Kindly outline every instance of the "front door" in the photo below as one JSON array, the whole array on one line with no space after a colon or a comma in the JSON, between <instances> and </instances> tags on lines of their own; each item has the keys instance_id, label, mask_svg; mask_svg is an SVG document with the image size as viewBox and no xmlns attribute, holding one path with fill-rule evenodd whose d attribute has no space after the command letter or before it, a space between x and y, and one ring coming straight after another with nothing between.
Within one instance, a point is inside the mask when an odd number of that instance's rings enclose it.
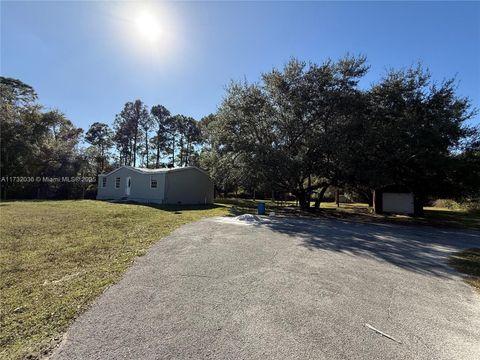
<instances>
[{"instance_id":1,"label":"front door","mask_svg":"<svg viewBox=\"0 0 480 360\"><path fill-rule=\"evenodd\" d=\"M131 188L131 177L127 177L126 181L125 194L126 196L130 196Z\"/></svg>"}]
</instances>

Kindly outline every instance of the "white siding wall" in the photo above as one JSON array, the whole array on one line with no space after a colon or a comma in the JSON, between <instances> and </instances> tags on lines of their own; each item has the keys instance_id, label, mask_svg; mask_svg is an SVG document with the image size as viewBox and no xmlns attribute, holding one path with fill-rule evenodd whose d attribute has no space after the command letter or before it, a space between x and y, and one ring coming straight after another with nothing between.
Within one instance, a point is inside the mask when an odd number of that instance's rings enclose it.
<instances>
[{"instance_id":1,"label":"white siding wall","mask_svg":"<svg viewBox=\"0 0 480 360\"><path fill-rule=\"evenodd\" d=\"M97 195L97 199L116 200L127 197L127 200L142 202L163 203L165 193L165 173L149 174L140 173L136 171L126 168L122 168L117 171L107 176L107 182L106 187L102 187L102 176L99 177L99 183ZM129 176L131 179L131 185L130 194L128 198L125 191L126 187L126 180ZM150 188L150 181L151 177L157 179L157 188ZM115 184L116 178L120 178L120 187L115 189Z\"/></svg>"}]
</instances>

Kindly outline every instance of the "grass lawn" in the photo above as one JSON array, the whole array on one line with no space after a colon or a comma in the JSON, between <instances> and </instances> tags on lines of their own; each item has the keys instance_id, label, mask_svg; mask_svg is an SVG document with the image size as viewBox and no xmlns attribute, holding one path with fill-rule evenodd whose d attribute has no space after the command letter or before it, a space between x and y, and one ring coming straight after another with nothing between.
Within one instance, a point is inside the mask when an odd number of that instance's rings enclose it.
<instances>
[{"instance_id":1,"label":"grass lawn","mask_svg":"<svg viewBox=\"0 0 480 360\"><path fill-rule=\"evenodd\" d=\"M57 342L72 320L111 284L117 281L136 256L142 255L149 246L181 225L205 217L227 214L227 208L219 206L208 208L168 207L156 208L148 206L129 204L118 204L86 200L82 201L40 201L0 203L0 294L1 298L0 339L0 359L36 358L47 352Z\"/></svg>"},{"instance_id":2,"label":"grass lawn","mask_svg":"<svg viewBox=\"0 0 480 360\"><path fill-rule=\"evenodd\" d=\"M428 223L435 225L439 225L463 228L469 228L480 229L480 212L476 211L455 210L446 208L425 207L424 210L425 214L423 222ZM420 218L419 221L423 221Z\"/></svg>"},{"instance_id":3,"label":"grass lawn","mask_svg":"<svg viewBox=\"0 0 480 360\"><path fill-rule=\"evenodd\" d=\"M0 359L37 358L48 352L61 338L63 333L74 318L111 284L119 280L122 274L131 264L135 257L144 254L149 246L181 225L204 217L233 214L254 213L256 202L252 200L222 199L220 204L209 208L181 207L155 207L132 204L117 204L95 201L29 201L0 203ZM383 220L407 223L461 227L480 228L480 215L456 210L427 208L425 218L388 217L371 214L366 204L342 204L338 210L335 203L322 203L322 210L319 214L303 213L293 206L295 202L277 203L266 201L267 211L296 215L322 216L363 221ZM479 253L475 252L456 256L451 264L471 276L468 281L478 287Z\"/></svg>"},{"instance_id":4,"label":"grass lawn","mask_svg":"<svg viewBox=\"0 0 480 360\"><path fill-rule=\"evenodd\" d=\"M464 281L480 290L480 248L474 248L472 249L468 249L457 253L451 256L449 262L450 265L459 271L467 275Z\"/></svg>"}]
</instances>

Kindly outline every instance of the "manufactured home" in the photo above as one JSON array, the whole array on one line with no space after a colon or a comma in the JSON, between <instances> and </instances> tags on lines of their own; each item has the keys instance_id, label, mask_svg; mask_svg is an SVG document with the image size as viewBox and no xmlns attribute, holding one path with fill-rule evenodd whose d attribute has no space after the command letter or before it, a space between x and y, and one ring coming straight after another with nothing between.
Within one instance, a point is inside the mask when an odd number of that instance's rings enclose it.
<instances>
[{"instance_id":1,"label":"manufactured home","mask_svg":"<svg viewBox=\"0 0 480 360\"><path fill-rule=\"evenodd\" d=\"M126 166L122 166L106 174L99 175L98 180L98 186L97 199L102 200L112 200L133 201L145 203L168 204L212 204L214 199L214 185L212 180L207 173L200 169L192 166L179 168L163 169L151 169Z\"/></svg>"}]
</instances>

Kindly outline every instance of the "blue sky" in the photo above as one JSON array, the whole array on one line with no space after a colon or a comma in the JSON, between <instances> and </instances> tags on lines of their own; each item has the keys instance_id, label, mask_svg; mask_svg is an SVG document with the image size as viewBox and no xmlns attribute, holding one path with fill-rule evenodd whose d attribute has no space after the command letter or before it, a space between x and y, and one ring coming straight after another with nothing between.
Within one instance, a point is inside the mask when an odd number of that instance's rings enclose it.
<instances>
[{"instance_id":1,"label":"blue sky","mask_svg":"<svg viewBox=\"0 0 480 360\"><path fill-rule=\"evenodd\" d=\"M362 85L366 86L379 79L388 67L401 68L423 61L437 80L456 76L459 82L458 94L471 97L474 106L480 108L480 3L431 3L403 3L253 2L198 2L158 3L90 1L78 2L9 2L1 1L1 75L19 79L33 86L39 94L40 102L48 108L59 108L77 125L85 129L94 121L111 123L126 101L141 99L148 105L163 104L174 113L181 113L198 119L215 111L223 96L225 87L231 79L256 81L261 73L282 65L292 57L319 63L329 57L335 59L349 53L367 55L371 70ZM146 28L136 23L146 18L152 24ZM480 115L473 122L480 125Z\"/></svg>"}]
</instances>

